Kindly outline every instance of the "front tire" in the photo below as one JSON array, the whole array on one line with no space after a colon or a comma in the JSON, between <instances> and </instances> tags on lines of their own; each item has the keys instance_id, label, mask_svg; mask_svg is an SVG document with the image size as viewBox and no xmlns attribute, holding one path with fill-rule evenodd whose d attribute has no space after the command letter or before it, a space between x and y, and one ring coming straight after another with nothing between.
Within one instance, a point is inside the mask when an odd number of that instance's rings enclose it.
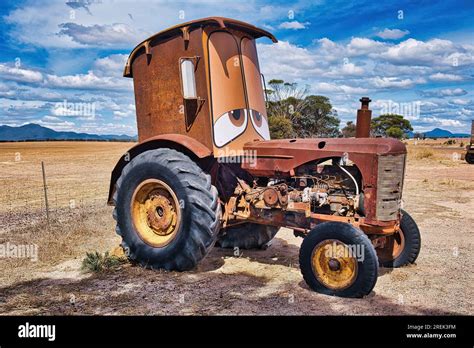
<instances>
[{"instance_id":1,"label":"front tire","mask_svg":"<svg viewBox=\"0 0 474 348\"><path fill-rule=\"evenodd\" d=\"M377 251L381 266L388 268L398 268L415 262L419 254L421 247L421 234L415 221L406 211L402 210L401 212L402 216L400 223L400 231L388 237L387 238L386 246L381 249L377 249Z\"/></svg>"},{"instance_id":2,"label":"front tire","mask_svg":"<svg viewBox=\"0 0 474 348\"><path fill-rule=\"evenodd\" d=\"M183 271L194 268L200 260L206 256L216 241L220 225L220 217L221 211L216 188L212 186L210 176L204 173L198 165L185 155L172 149L163 148L144 152L135 157L126 165L117 181L113 199L115 204L114 217L117 223L116 231L122 238L122 246L130 259L147 268Z\"/></svg>"},{"instance_id":3,"label":"front tire","mask_svg":"<svg viewBox=\"0 0 474 348\"><path fill-rule=\"evenodd\" d=\"M328 295L343 297L356 298L368 295L376 284L378 273L378 259L371 242L363 232L349 224L337 222L326 222L315 226L304 239L300 251L299 259L300 267L303 277L310 288L317 292Z\"/></svg>"}]
</instances>

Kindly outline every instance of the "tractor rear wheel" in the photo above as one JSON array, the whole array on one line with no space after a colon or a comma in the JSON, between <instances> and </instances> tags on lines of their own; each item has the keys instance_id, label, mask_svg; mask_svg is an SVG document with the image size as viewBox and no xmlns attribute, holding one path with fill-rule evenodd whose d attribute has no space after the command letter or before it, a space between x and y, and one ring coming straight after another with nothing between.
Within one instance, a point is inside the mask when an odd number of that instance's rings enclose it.
<instances>
[{"instance_id":1,"label":"tractor rear wheel","mask_svg":"<svg viewBox=\"0 0 474 348\"><path fill-rule=\"evenodd\" d=\"M466 162L469 164L474 164L474 153L466 153L465 158Z\"/></svg>"},{"instance_id":2,"label":"tractor rear wheel","mask_svg":"<svg viewBox=\"0 0 474 348\"><path fill-rule=\"evenodd\" d=\"M211 177L204 173L198 165L185 155L172 149L163 148L144 152L133 158L124 168L116 184L116 190L113 197L115 205L114 216L117 223L116 231L122 238L122 246L130 259L147 268L183 271L191 269L205 257L216 241L220 225L221 208L218 199L217 189L211 185Z\"/></svg>"},{"instance_id":3,"label":"tractor rear wheel","mask_svg":"<svg viewBox=\"0 0 474 348\"><path fill-rule=\"evenodd\" d=\"M243 223L235 226L222 229L217 241L217 245L223 248L234 248L236 247L242 249L264 249L277 233L279 229L278 227L264 225L253 223Z\"/></svg>"},{"instance_id":4,"label":"tractor rear wheel","mask_svg":"<svg viewBox=\"0 0 474 348\"><path fill-rule=\"evenodd\" d=\"M335 222L327 222L318 225L305 237L301 246L299 258L300 267L304 280L314 291L328 295L354 298L366 296L370 293L376 284L378 273L378 259L372 244L368 238L362 231L347 223Z\"/></svg>"},{"instance_id":5,"label":"tractor rear wheel","mask_svg":"<svg viewBox=\"0 0 474 348\"><path fill-rule=\"evenodd\" d=\"M415 262L419 254L421 246L421 237L420 232L415 221L406 211L402 210L402 217L400 223L400 231L388 237L384 248L378 248L377 251L380 265L387 268L398 268Z\"/></svg>"}]
</instances>

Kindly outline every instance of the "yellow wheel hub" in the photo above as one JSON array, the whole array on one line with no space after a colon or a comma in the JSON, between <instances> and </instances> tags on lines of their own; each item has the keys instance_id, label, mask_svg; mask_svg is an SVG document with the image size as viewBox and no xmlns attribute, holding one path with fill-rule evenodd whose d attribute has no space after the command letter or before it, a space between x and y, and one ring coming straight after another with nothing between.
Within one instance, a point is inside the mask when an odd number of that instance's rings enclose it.
<instances>
[{"instance_id":1,"label":"yellow wheel hub","mask_svg":"<svg viewBox=\"0 0 474 348\"><path fill-rule=\"evenodd\" d=\"M155 247L163 247L170 243L175 237L179 228L181 219L178 199L173 191L167 184L160 180L154 179L149 179L141 183L135 190L132 198L131 207L131 213L133 222L136 230L141 239L146 243Z\"/></svg>"},{"instance_id":2,"label":"yellow wheel hub","mask_svg":"<svg viewBox=\"0 0 474 348\"><path fill-rule=\"evenodd\" d=\"M351 253L351 251L347 245L337 240L325 240L316 245L313 251L311 260L313 272L316 277L322 284L328 288L336 290L341 290L346 288L353 284L357 276L358 266L357 259Z\"/></svg>"}]
</instances>

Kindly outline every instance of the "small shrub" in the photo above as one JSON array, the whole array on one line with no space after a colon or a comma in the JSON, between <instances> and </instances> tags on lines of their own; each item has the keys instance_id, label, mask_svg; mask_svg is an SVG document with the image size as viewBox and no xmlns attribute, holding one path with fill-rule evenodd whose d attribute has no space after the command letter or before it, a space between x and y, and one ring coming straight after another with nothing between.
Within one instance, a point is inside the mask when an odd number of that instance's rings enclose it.
<instances>
[{"instance_id":1,"label":"small shrub","mask_svg":"<svg viewBox=\"0 0 474 348\"><path fill-rule=\"evenodd\" d=\"M457 142L456 141L455 139L450 139L446 141L442 144L447 145L453 145Z\"/></svg>"},{"instance_id":2,"label":"small shrub","mask_svg":"<svg viewBox=\"0 0 474 348\"><path fill-rule=\"evenodd\" d=\"M86 257L83 259L81 269L84 271L89 272L98 273L110 270L116 270L122 264L127 261L126 259L111 255L107 252L103 253L95 252L86 253Z\"/></svg>"},{"instance_id":3,"label":"small shrub","mask_svg":"<svg viewBox=\"0 0 474 348\"><path fill-rule=\"evenodd\" d=\"M440 186L441 185L449 186L451 187L455 187L456 185L456 183L454 179L450 178L446 178L439 181Z\"/></svg>"},{"instance_id":4,"label":"small shrub","mask_svg":"<svg viewBox=\"0 0 474 348\"><path fill-rule=\"evenodd\" d=\"M430 149L421 149L416 155L415 157L418 159L422 159L429 158L433 157L434 154L432 150Z\"/></svg>"}]
</instances>

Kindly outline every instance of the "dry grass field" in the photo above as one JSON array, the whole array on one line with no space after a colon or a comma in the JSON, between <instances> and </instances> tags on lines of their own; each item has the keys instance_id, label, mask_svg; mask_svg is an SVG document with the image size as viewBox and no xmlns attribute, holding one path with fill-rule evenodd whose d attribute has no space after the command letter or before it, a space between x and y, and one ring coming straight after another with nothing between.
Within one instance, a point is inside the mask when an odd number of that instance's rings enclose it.
<instances>
[{"instance_id":1,"label":"dry grass field","mask_svg":"<svg viewBox=\"0 0 474 348\"><path fill-rule=\"evenodd\" d=\"M105 204L111 171L116 161L132 144L83 142L0 143L0 244L36 244L38 248L37 261L26 258L0 258L0 314L62 315L83 314L181 314L186 315L227 314L306 315L399 314L474 314L474 256L474 168L460 159L463 152L459 139L453 145L446 145L443 139L413 142L408 140L409 155L404 193L404 207L416 219L422 234L422 249L416 265L393 270L380 268L378 282L373 292L364 299L347 299L325 296L310 291L303 280L298 267L298 252L301 239L294 237L290 230L282 229L266 251L244 251L240 257L235 257L232 250L215 249L194 271L182 273L145 270L127 263L116 270L93 274L81 272L81 261L89 251L105 252L117 246L121 239L115 234L111 208ZM41 160L45 165L50 211L50 226L46 222L41 170Z\"/></svg>"}]
</instances>

